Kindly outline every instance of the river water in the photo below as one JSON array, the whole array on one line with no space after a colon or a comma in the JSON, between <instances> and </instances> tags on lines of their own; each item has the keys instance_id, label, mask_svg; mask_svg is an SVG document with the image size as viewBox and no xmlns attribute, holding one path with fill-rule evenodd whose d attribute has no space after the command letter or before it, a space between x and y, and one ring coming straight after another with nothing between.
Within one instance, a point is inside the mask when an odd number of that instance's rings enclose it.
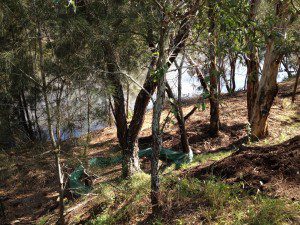
<instances>
[{"instance_id":1,"label":"river water","mask_svg":"<svg viewBox=\"0 0 300 225\"><path fill-rule=\"evenodd\" d=\"M202 91L201 88L201 84L196 76L191 76L188 72L187 66L185 63L183 67L182 82L182 98L186 98L185 99L197 96L201 96L200 95ZM236 90L240 90L244 88L245 82L245 78L247 69L243 64L238 62L236 68ZM178 75L175 66L172 66L167 74L167 80L172 88L175 95L177 95ZM65 140L71 136L75 137L79 137L87 133L87 128L84 123L74 129L72 135L68 132L62 132L62 139ZM107 126L102 122L97 119L93 119L91 122L91 131L99 130ZM280 82L284 80L287 76L287 74L281 66L278 74L277 81ZM222 93L226 93L227 91L223 81L222 81ZM152 109L153 105L151 100L147 108L148 110ZM133 109L134 105L134 101L130 101L130 108ZM130 98L134 100L136 98L132 97Z\"/></svg>"}]
</instances>

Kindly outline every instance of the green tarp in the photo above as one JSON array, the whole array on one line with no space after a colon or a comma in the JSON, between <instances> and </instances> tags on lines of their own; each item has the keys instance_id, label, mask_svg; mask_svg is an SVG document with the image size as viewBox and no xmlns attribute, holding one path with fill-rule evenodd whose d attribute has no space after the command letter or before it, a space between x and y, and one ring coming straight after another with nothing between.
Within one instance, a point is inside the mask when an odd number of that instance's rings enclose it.
<instances>
[{"instance_id":1,"label":"green tarp","mask_svg":"<svg viewBox=\"0 0 300 225\"><path fill-rule=\"evenodd\" d=\"M91 191L91 187L84 184L81 180L84 173L84 168L82 165L78 167L71 173L69 183L69 187L72 192L78 195L87 193ZM180 167L181 164L186 163L190 163L193 158L193 152L186 154L182 152L177 152L170 149L162 148L160 155L161 160L176 164L176 167ZM122 156L118 156L116 157L109 157L107 158L103 157L99 157L93 158L89 160L89 165L92 167L97 167L101 168L122 163ZM139 158L143 158L145 157L150 158L152 153L152 148L148 148L139 151Z\"/></svg>"}]
</instances>

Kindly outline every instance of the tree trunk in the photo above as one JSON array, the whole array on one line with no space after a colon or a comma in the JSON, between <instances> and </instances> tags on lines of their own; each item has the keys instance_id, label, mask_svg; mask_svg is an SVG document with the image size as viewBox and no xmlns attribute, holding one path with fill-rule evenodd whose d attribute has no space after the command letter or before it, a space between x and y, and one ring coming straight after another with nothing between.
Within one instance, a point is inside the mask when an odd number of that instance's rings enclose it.
<instances>
[{"instance_id":1,"label":"tree trunk","mask_svg":"<svg viewBox=\"0 0 300 225\"><path fill-rule=\"evenodd\" d=\"M224 81L226 88L227 92L230 93L231 93L231 78L230 80L230 84L229 84L226 76L226 72L224 63L224 59L222 59L222 62L220 66L219 67L220 74L222 77ZM219 82L219 94L220 92L220 88L221 90L220 83L222 82Z\"/></svg>"},{"instance_id":2,"label":"tree trunk","mask_svg":"<svg viewBox=\"0 0 300 225\"><path fill-rule=\"evenodd\" d=\"M64 87L64 82L62 81L60 88L59 88L56 100L56 131L57 145L60 146L61 144L61 113L61 100Z\"/></svg>"},{"instance_id":3,"label":"tree trunk","mask_svg":"<svg viewBox=\"0 0 300 225\"><path fill-rule=\"evenodd\" d=\"M128 128L129 129L125 129L127 125L125 127L126 122L122 124L117 125L119 140L121 140L120 144L123 150L124 157L123 172L123 177L130 177L135 171L139 171L138 153L137 142L138 135L142 127L145 115L146 109L150 99L149 92L152 96L157 86L157 82L153 81L152 73L155 69L157 64L157 57L153 55L151 61L147 75L142 89L139 93L135 102L134 110L132 119ZM197 0L190 8L190 10L184 15L180 25L178 32L169 48L172 52L166 64L168 68L174 61L184 46L191 29L191 20L198 10L198 7L201 1ZM121 85L117 84L118 87L116 91L117 95L120 93L119 98L123 99L121 100L116 99L118 103L124 101L124 97ZM117 115L119 121L127 121L119 118L123 118L123 111L125 112L124 104L120 110L121 106L118 106L121 116L116 111L115 115ZM155 52L155 45L152 39L150 37L149 45L151 49ZM127 133L127 139L122 137L126 137L126 131ZM111 53L107 54L111 57ZM109 78L116 76L110 76ZM127 141L125 145L125 140ZM112 81L114 83L116 82Z\"/></svg>"},{"instance_id":4,"label":"tree trunk","mask_svg":"<svg viewBox=\"0 0 300 225\"><path fill-rule=\"evenodd\" d=\"M58 224L62 225L65 224L64 215L64 188L65 190L64 184L64 180L63 173L61 167L60 153L60 149L57 149L56 153L55 151L55 161L57 169L57 174L59 185L59 209L60 207L59 213L59 217Z\"/></svg>"},{"instance_id":5,"label":"tree trunk","mask_svg":"<svg viewBox=\"0 0 300 225\"><path fill-rule=\"evenodd\" d=\"M171 88L167 81L166 83L166 91L170 100L170 102L175 112L175 116L179 127L181 140L181 147L183 152L185 153L189 153L189 145L187 137L187 135L185 127L185 122L182 110L182 108L179 102L179 98L178 101L176 100ZM179 94L178 92L178 98L179 96L180 92ZM180 79L179 77L178 80ZM179 90L179 87L178 88Z\"/></svg>"},{"instance_id":6,"label":"tree trunk","mask_svg":"<svg viewBox=\"0 0 300 225\"><path fill-rule=\"evenodd\" d=\"M169 38L168 31L168 27L167 17L164 15L161 26L159 46L159 56L157 69L156 74L158 81L157 93L156 98L153 109L152 128L152 149L151 172L151 195L152 211L155 216L159 213L159 176L158 172L159 168L159 157L161 149L162 139L161 135L160 124L161 114L163 109L165 94L165 75L167 71L168 67L166 64L167 60L166 51L167 41Z\"/></svg>"},{"instance_id":7,"label":"tree trunk","mask_svg":"<svg viewBox=\"0 0 300 225\"><path fill-rule=\"evenodd\" d=\"M209 9L208 11L208 15L210 22L209 31L210 35L209 44L209 53L210 67L209 71L210 75L210 99L209 97L210 103L210 132L212 136L217 136L219 132L220 121L219 120L219 103L217 90L218 80L218 73L216 67L216 50L215 48L216 44L215 23L215 3L211 1L209 1L208 5Z\"/></svg>"},{"instance_id":8,"label":"tree trunk","mask_svg":"<svg viewBox=\"0 0 300 225\"><path fill-rule=\"evenodd\" d=\"M231 86L230 84L231 93L234 93L236 88L235 75L236 67L237 55L235 54L231 54L233 55L229 55L230 63L230 82Z\"/></svg>"},{"instance_id":9,"label":"tree trunk","mask_svg":"<svg viewBox=\"0 0 300 225\"><path fill-rule=\"evenodd\" d=\"M262 138L268 135L268 130L267 119L275 97L276 97L278 91L277 78L279 66L283 56L282 52L278 51L276 45L282 43L283 40L278 40L273 37L269 37L268 44L267 43L264 63L261 80L260 80L258 93L253 110L253 114L251 120L251 133L254 138ZM274 26L281 30L284 34L289 23L285 18L289 18L289 14L288 9L289 4L287 0L283 1L279 0L276 4L276 15L279 22Z\"/></svg>"},{"instance_id":10,"label":"tree trunk","mask_svg":"<svg viewBox=\"0 0 300 225\"><path fill-rule=\"evenodd\" d=\"M288 74L288 78L291 78L292 76L292 74L290 70L289 71L288 61L287 57L285 57L285 61L283 58L282 63L283 65L287 74Z\"/></svg>"},{"instance_id":11,"label":"tree trunk","mask_svg":"<svg viewBox=\"0 0 300 225\"><path fill-rule=\"evenodd\" d=\"M37 8L34 0L34 3L36 18L38 37L39 57L40 70L42 81L42 93L44 98L46 115L47 119L48 130L50 137L50 139L55 157L56 166L57 172L58 185L59 199L59 217L58 224L63 225L65 224L64 215L64 206L63 197L64 199L63 174L61 168L59 155L60 153L60 149L57 149L57 143L55 139L53 130L51 114L50 107L47 94L47 86L46 75L44 69L44 56L42 39L41 26L39 18L36 11Z\"/></svg>"},{"instance_id":12,"label":"tree trunk","mask_svg":"<svg viewBox=\"0 0 300 225\"><path fill-rule=\"evenodd\" d=\"M86 140L87 144L89 144L91 139L90 134L91 129L90 128L91 124L90 122L91 106L91 98L89 89L87 86L86 90L87 100L87 135Z\"/></svg>"},{"instance_id":13,"label":"tree trunk","mask_svg":"<svg viewBox=\"0 0 300 225\"><path fill-rule=\"evenodd\" d=\"M129 108L130 94L130 86L129 82L127 82L127 86L126 97L126 115L127 119L129 116Z\"/></svg>"},{"instance_id":14,"label":"tree trunk","mask_svg":"<svg viewBox=\"0 0 300 225\"><path fill-rule=\"evenodd\" d=\"M246 40L248 43L249 53L246 58L247 72L247 103L248 117L248 121L250 121L252 116L254 104L255 104L255 100L257 95L259 84L259 63L258 50L256 46L254 46L253 40L255 37L256 33L254 27L253 29L247 28L250 29L249 33L246 38ZM261 1L262 0L250 0L250 5L249 20L251 21L255 21L257 12L257 10Z\"/></svg>"},{"instance_id":15,"label":"tree trunk","mask_svg":"<svg viewBox=\"0 0 300 225\"><path fill-rule=\"evenodd\" d=\"M199 67L193 60L189 55L187 55L187 59L189 63L195 70L198 78L202 86L204 92L209 93L209 91L208 86L206 82L203 74Z\"/></svg>"},{"instance_id":16,"label":"tree trunk","mask_svg":"<svg viewBox=\"0 0 300 225\"><path fill-rule=\"evenodd\" d=\"M190 148L187 135L185 124L185 121L182 108L182 97L181 93L182 89L182 69L185 57L183 56L182 60L180 65L177 65L177 63L175 60L175 64L177 68L178 72L178 98L177 102L180 120L179 126L180 130L181 140L181 144L183 152L187 154L190 152Z\"/></svg>"},{"instance_id":17,"label":"tree trunk","mask_svg":"<svg viewBox=\"0 0 300 225\"><path fill-rule=\"evenodd\" d=\"M114 47L108 41L104 45L106 59L106 63L110 84L114 89L112 95L114 103L114 113L116 122L117 130L117 135L121 148L123 152L123 158L124 156L122 168L124 177L129 177L135 172L140 170L139 165L137 154L136 154L130 150L137 151L134 147L130 146L136 143L129 143L128 138L128 133L127 120L125 108L125 99L124 95L123 88L120 78L121 74L118 66L116 54Z\"/></svg>"},{"instance_id":18,"label":"tree trunk","mask_svg":"<svg viewBox=\"0 0 300 225\"><path fill-rule=\"evenodd\" d=\"M137 138L142 126L144 119L147 106L150 100L148 93L153 94L157 86L157 82L153 81L152 72L156 69L157 61L157 57L153 55L151 61L145 82L142 89L139 93L136 100L133 113L133 116L129 126L128 135L128 142L129 154L131 154L130 158L133 159L138 151L136 143L137 143ZM169 49L174 50L166 63L166 67L169 68L176 58L181 51L185 44L186 40L189 35L191 27L190 26L191 20L190 22L191 15L195 14L197 10L197 5L199 5L199 1L196 2L191 11L185 16L180 25L180 29L174 39L172 45L170 45ZM149 44L149 46L153 46L153 44ZM143 91L146 90L147 92Z\"/></svg>"},{"instance_id":19,"label":"tree trunk","mask_svg":"<svg viewBox=\"0 0 300 225\"><path fill-rule=\"evenodd\" d=\"M252 118L251 121L251 129L252 135L256 138L262 138L268 135L268 131L267 118L274 99L278 92L278 88L276 80L278 72L279 65L281 60L276 59L276 55L274 52L274 43L272 42L267 45L267 52L266 50L263 72L259 86L258 94L254 105Z\"/></svg>"},{"instance_id":20,"label":"tree trunk","mask_svg":"<svg viewBox=\"0 0 300 225\"><path fill-rule=\"evenodd\" d=\"M35 94L34 103L34 111L35 123L36 129L38 132L39 138L41 141L42 137L42 132L39 124L39 120L37 114L37 103L38 99L37 98L37 94Z\"/></svg>"},{"instance_id":21,"label":"tree trunk","mask_svg":"<svg viewBox=\"0 0 300 225\"><path fill-rule=\"evenodd\" d=\"M27 125L28 127L30 140L34 141L35 140L35 136L33 128L33 126L30 116L28 109L28 106L27 101L25 97L24 91L22 88L21 93L21 97L23 104L23 109L25 113L26 117Z\"/></svg>"},{"instance_id":22,"label":"tree trunk","mask_svg":"<svg viewBox=\"0 0 300 225\"><path fill-rule=\"evenodd\" d=\"M187 56L187 59L190 65L194 67L196 73L199 80L201 84L203 89L202 98L200 96L199 102L203 102L204 104L204 100L208 97L210 92L208 86L206 82L203 74L198 65L194 62L190 56ZM194 106L192 110L184 116L185 121L199 108L196 106Z\"/></svg>"},{"instance_id":23,"label":"tree trunk","mask_svg":"<svg viewBox=\"0 0 300 225\"><path fill-rule=\"evenodd\" d=\"M30 138L30 132L26 119L23 103L21 98L21 94L19 94L18 97L18 115L20 123L23 128L25 133L26 133L26 136Z\"/></svg>"},{"instance_id":24,"label":"tree trunk","mask_svg":"<svg viewBox=\"0 0 300 225\"><path fill-rule=\"evenodd\" d=\"M300 72L300 59L299 57L298 62L299 66L297 71L296 78L293 91L292 98L292 103L294 103L296 96L297 88L299 80Z\"/></svg>"}]
</instances>

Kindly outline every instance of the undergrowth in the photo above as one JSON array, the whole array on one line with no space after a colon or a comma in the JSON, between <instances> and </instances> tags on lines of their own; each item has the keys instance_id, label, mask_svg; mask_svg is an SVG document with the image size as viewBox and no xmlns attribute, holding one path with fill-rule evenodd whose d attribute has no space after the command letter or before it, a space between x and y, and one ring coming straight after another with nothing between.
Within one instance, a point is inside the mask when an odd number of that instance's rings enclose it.
<instances>
[{"instance_id":1,"label":"undergrowth","mask_svg":"<svg viewBox=\"0 0 300 225\"><path fill-rule=\"evenodd\" d=\"M164 176L161 181L161 190L160 194L161 200L161 214L154 219L151 214L150 189L150 175L143 173L139 173L129 180L121 182L117 187L107 187L111 191L106 190L106 194L113 191L114 194L107 196L115 196L112 198L107 197L109 205L102 214L98 215L87 224L93 225L112 224L147 224L198 224L200 223L217 224L292 224L300 222L298 217L300 210L299 203L293 203L286 200L274 199L261 194L255 195L251 195L242 189L242 184L227 185L215 178L208 180L199 180L195 178L181 178L173 174Z\"/></svg>"}]
</instances>

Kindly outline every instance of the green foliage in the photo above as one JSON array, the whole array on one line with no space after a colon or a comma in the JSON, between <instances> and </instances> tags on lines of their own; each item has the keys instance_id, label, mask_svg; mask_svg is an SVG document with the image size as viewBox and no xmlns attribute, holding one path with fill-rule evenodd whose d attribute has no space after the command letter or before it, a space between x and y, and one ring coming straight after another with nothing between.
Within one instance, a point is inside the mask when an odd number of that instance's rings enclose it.
<instances>
[{"instance_id":1,"label":"green foliage","mask_svg":"<svg viewBox=\"0 0 300 225\"><path fill-rule=\"evenodd\" d=\"M156 82L158 82L158 80L159 80L167 73L168 69L168 65L166 63L165 65L159 68L154 72L152 76L153 76L153 80Z\"/></svg>"},{"instance_id":2,"label":"green foliage","mask_svg":"<svg viewBox=\"0 0 300 225\"><path fill-rule=\"evenodd\" d=\"M47 224L48 219L49 221L49 216L44 216L42 217L38 220L37 225L43 225Z\"/></svg>"}]
</instances>

